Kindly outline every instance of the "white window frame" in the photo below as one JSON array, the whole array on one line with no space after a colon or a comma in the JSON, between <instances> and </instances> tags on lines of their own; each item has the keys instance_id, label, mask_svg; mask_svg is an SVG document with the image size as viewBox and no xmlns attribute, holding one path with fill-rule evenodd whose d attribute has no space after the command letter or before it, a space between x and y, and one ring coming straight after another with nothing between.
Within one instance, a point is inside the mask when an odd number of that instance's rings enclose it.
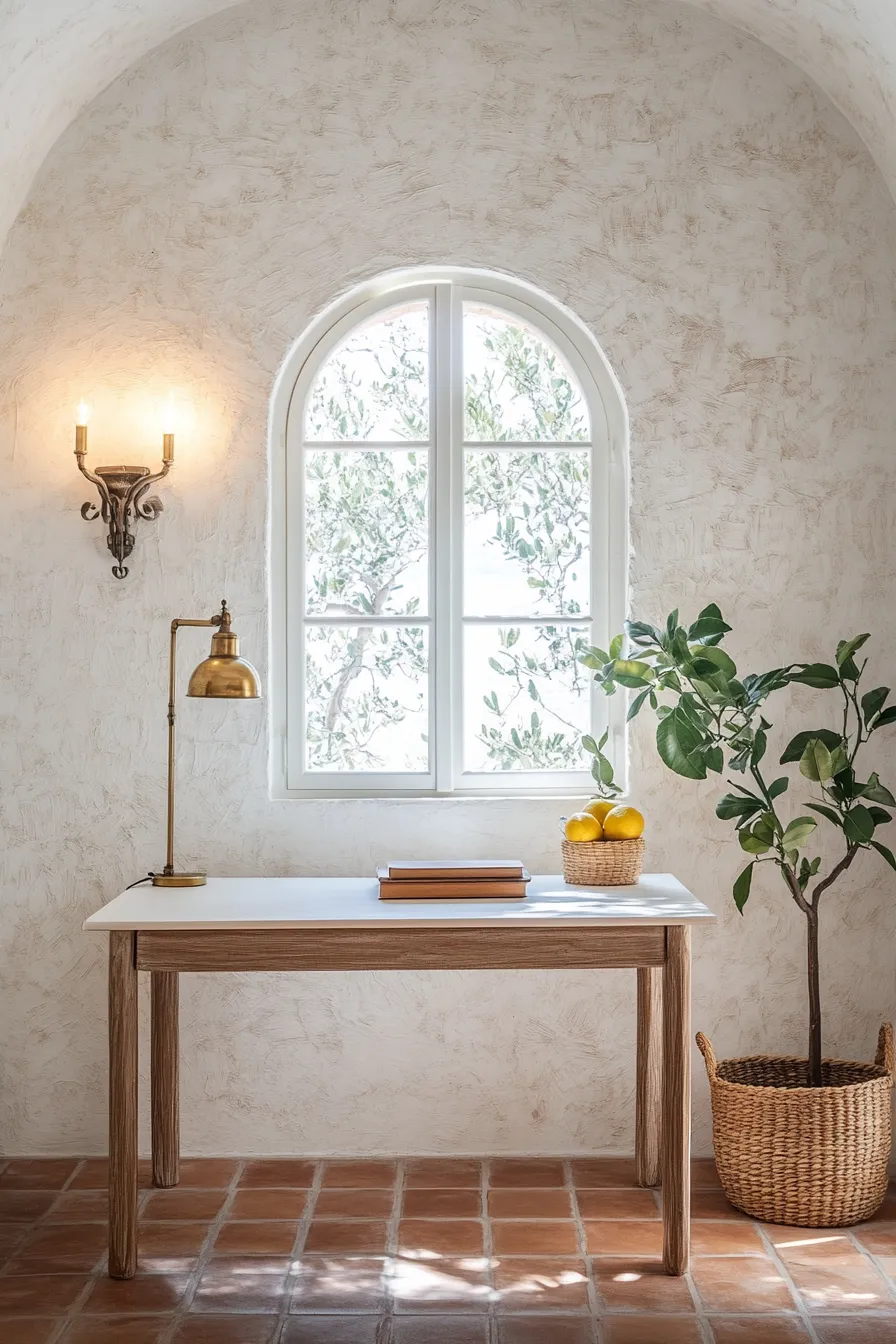
<instances>
[{"instance_id":1,"label":"white window frame","mask_svg":"<svg viewBox=\"0 0 896 1344\"><path fill-rule=\"evenodd\" d=\"M473 300L522 319L554 344L577 378L587 404L591 428L591 642L605 647L611 635L622 627L627 608L628 506L628 419L622 390L594 337L577 317L534 287L501 274L457 267L429 267L390 272L354 289L321 312L288 354L273 389L270 420L271 486L271 793L274 798L567 796L590 789L588 770L559 772L515 771L463 772L462 626L490 618L463 618L463 435L462 304ZM357 326L398 303L423 298L431 303L429 484L430 596L428 617L380 617L380 624L429 627L431 773L307 772L304 763L304 425L306 400L315 377L331 351ZM626 784L625 696L607 697L591 685L592 732L610 731L609 747L619 784ZM510 618L501 625L562 623L548 618ZM554 450L556 445L509 443L505 447ZM403 441L388 445L401 451Z\"/></svg>"}]
</instances>

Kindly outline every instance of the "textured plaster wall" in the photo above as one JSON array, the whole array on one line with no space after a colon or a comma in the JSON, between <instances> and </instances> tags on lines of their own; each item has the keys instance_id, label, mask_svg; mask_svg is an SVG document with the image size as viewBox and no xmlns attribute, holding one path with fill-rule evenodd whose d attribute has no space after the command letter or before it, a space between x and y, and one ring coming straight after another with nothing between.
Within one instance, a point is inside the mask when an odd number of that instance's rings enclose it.
<instances>
[{"instance_id":1,"label":"textured plaster wall","mask_svg":"<svg viewBox=\"0 0 896 1344\"><path fill-rule=\"evenodd\" d=\"M896 222L891 201L857 135L806 78L766 49L693 9L666 4L431 6L371 0L324 13L312 3L233 10L154 53L112 86L71 126L50 157L10 238L0 296L3 627L0 979L0 1151L101 1151L104 1147L104 947L79 931L82 917L161 858L164 820L165 657L170 616L209 614L226 593L248 654L266 671L267 407L278 365L311 316L342 290L389 267L436 261L513 271L576 309L604 347L626 392L632 419L632 606L643 615L718 600L737 628L733 647L751 667L827 653L839 634L873 626L882 681L896 651L891 625ZM625 1151L631 1143L634 972L184 977L184 1144L186 1151ZM366 872L389 854L519 851L535 870L557 867L556 804L536 801L271 802L265 708L181 702L179 858L227 873ZM713 812L714 787L677 780L656 763L646 720L633 736L632 792L649 816L648 867L673 870L720 914L717 928L697 935L694 1016L722 1053L801 1048L804 1032L802 931L782 892L761 881L742 922L727 894L740 858ZM827 902L824 953L830 1051L867 1056L880 1018L896 1011L891 949L896 926L891 874L869 860ZM71 408L82 394L94 400L93 461L154 460L153 401L173 387L194 408L158 524L142 527L129 579L113 581L100 532L77 515L86 490L71 459ZM817 719L810 691L780 703L787 734ZM708 1150L705 1081L697 1070L696 1147ZM183 662L204 652L205 634L185 632Z\"/></svg>"},{"instance_id":2,"label":"textured plaster wall","mask_svg":"<svg viewBox=\"0 0 896 1344\"><path fill-rule=\"evenodd\" d=\"M191 24L230 5L231 0L38 0L0 0L0 183L0 239L4 238L46 154L77 112L135 59ZM893 189L896 179L896 10L890 0L692 0L695 4L754 36L794 62L815 79L860 132ZM326 8L337 17L344 0L325 0ZM401 0L394 11L399 22L403 19ZM679 0L663 0L674 8Z\"/></svg>"}]
</instances>

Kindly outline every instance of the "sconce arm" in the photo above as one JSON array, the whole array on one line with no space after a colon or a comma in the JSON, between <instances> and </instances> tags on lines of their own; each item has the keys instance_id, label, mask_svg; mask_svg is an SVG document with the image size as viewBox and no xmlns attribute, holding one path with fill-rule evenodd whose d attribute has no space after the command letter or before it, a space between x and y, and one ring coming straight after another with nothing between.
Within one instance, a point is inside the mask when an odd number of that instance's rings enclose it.
<instances>
[{"instance_id":1,"label":"sconce arm","mask_svg":"<svg viewBox=\"0 0 896 1344\"><path fill-rule=\"evenodd\" d=\"M101 511L104 522L108 523L112 516L112 499L106 481L101 477L85 466L85 453L76 451L76 459L78 468L82 475L96 487L99 493L101 501L101 509L97 509L95 504L86 501L81 508L81 515L86 521L93 521Z\"/></svg>"},{"instance_id":2,"label":"sconce arm","mask_svg":"<svg viewBox=\"0 0 896 1344\"><path fill-rule=\"evenodd\" d=\"M154 521L162 510L161 502L157 500L144 500L145 495L152 484L165 477L169 473L172 463L165 460L160 471L142 478L131 486L127 497L125 507L126 511L133 509L136 516Z\"/></svg>"}]
</instances>

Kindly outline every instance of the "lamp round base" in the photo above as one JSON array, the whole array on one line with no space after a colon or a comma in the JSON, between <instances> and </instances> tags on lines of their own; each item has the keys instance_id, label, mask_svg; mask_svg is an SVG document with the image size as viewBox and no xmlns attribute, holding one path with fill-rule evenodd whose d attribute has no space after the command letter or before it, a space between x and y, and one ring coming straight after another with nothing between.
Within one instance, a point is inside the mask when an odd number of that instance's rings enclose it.
<instances>
[{"instance_id":1,"label":"lamp round base","mask_svg":"<svg viewBox=\"0 0 896 1344\"><path fill-rule=\"evenodd\" d=\"M184 873L162 874L153 875L152 886L169 888L186 887L195 887L207 884L207 875L203 872L188 872Z\"/></svg>"}]
</instances>

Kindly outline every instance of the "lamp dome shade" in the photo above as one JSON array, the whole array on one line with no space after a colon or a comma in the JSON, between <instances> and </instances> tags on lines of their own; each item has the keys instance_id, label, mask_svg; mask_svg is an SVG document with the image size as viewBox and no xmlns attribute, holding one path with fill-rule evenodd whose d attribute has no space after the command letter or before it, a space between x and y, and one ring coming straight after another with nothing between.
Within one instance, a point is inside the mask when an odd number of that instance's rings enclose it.
<instances>
[{"instance_id":1,"label":"lamp dome shade","mask_svg":"<svg viewBox=\"0 0 896 1344\"><path fill-rule=\"evenodd\" d=\"M260 697L260 682L258 672L248 661L233 655L213 656L204 659L191 674L186 695L191 697L212 698L233 698L256 699Z\"/></svg>"},{"instance_id":2,"label":"lamp dome shade","mask_svg":"<svg viewBox=\"0 0 896 1344\"><path fill-rule=\"evenodd\" d=\"M210 655L197 666L190 678L187 691L187 696L205 698L232 698L255 699L260 697L260 678L252 664L240 657L238 637L229 629L229 613L226 623L212 638Z\"/></svg>"}]
</instances>

